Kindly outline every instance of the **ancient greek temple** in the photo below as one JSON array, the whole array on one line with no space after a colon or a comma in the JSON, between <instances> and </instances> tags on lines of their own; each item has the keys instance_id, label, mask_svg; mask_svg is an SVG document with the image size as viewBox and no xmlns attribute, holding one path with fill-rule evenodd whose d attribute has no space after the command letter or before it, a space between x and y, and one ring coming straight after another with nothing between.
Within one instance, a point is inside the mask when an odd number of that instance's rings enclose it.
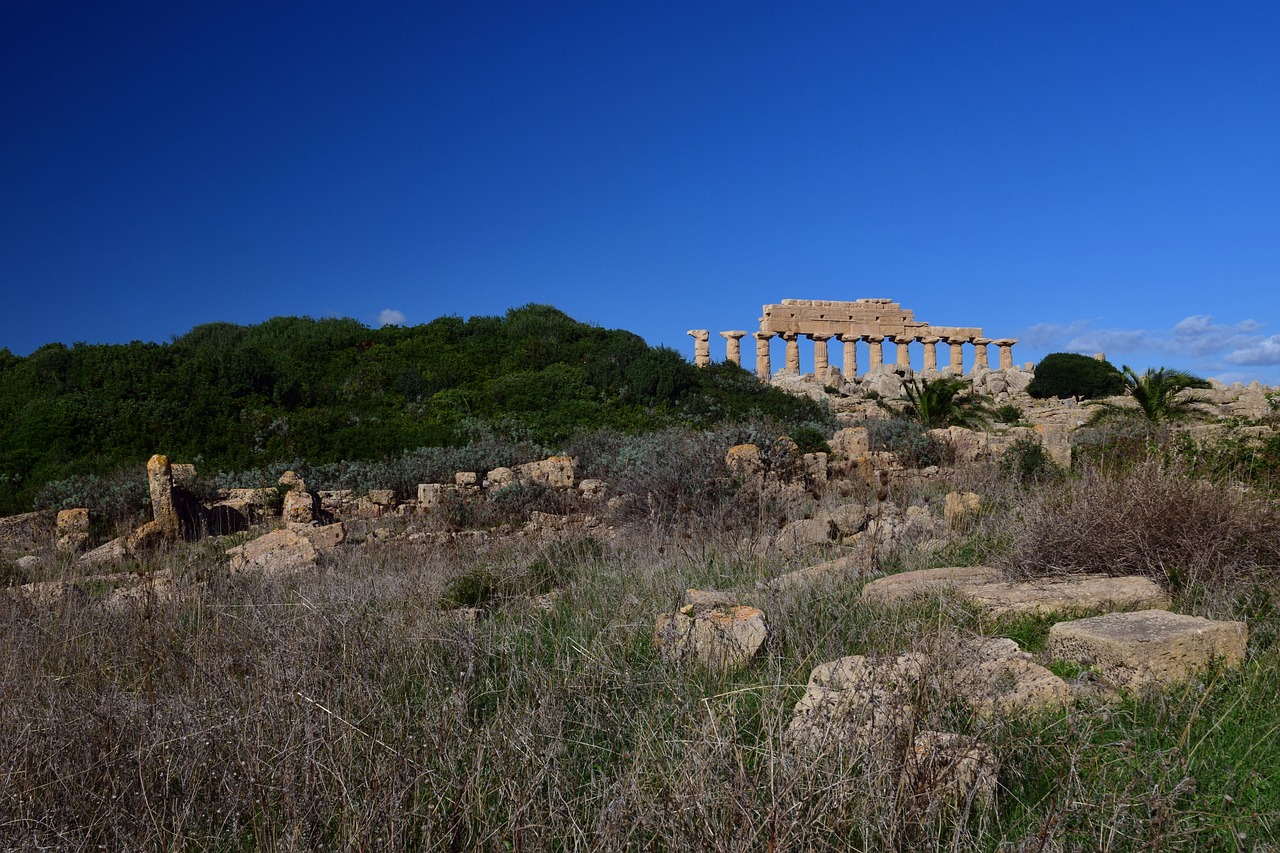
<instances>
[{"instance_id":1,"label":"ancient greek temple","mask_svg":"<svg viewBox=\"0 0 1280 853\"><path fill-rule=\"evenodd\" d=\"M1013 369L1012 347L1017 339L988 339L979 327L937 326L915 320L913 312L888 299L865 299L842 301L785 299L779 304L764 305L758 332L750 333L756 344L755 372L763 382L772 379L770 340L777 336L785 342L785 374L801 374L800 337L812 340L813 373L819 377L828 371L828 341L835 337L843 346L842 374L848 379L859 377L859 345L867 351L866 374L898 366L909 367L913 343L923 347L923 369L938 370L937 343L947 345L948 364L941 370L959 376L965 373L964 346L972 347L970 373L991 368L986 347L994 344L999 350L999 369ZM719 332L726 342L726 359L741 366L741 339L749 334L744 329ZM695 341L695 363L700 366L710 364L710 331L689 330ZM886 343L893 345L891 359L884 358Z\"/></svg>"}]
</instances>

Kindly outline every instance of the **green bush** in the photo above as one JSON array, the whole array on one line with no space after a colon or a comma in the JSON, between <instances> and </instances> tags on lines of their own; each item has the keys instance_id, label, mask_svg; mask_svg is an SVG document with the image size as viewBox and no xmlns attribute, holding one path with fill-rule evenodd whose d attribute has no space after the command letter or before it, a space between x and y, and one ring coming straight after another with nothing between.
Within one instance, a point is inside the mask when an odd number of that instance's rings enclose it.
<instances>
[{"instance_id":1,"label":"green bush","mask_svg":"<svg viewBox=\"0 0 1280 853\"><path fill-rule=\"evenodd\" d=\"M999 462L1000 470L1022 484L1041 483L1060 477L1063 473L1061 468L1054 462L1040 441L1025 435L1016 441L1005 451Z\"/></svg>"},{"instance_id":2,"label":"green bush","mask_svg":"<svg viewBox=\"0 0 1280 853\"><path fill-rule=\"evenodd\" d=\"M1009 402L998 407L994 411L994 419L1005 424L1016 424L1022 422L1025 416L1021 408Z\"/></svg>"},{"instance_id":3,"label":"green bush","mask_svg":"<svg viewBox=\"0 0 1280 853\"><path fill-rule=\"evenodd\" d=\"M830 453L831 449L823 432L814 426L802 425L792 431L791 436L802 454L811 453Z\"/></svg>"},{"instance_id":4,"label":"green bush","mask_svg":"<svg viewBox=\"0 0 1280 853\"><path fill-rule=\"evenodd\" d=\"M892 451L907 467L922 468L943 464L947 457L949 448L934 439L918 421L900 417L867 420L866 425L870 448L874 451Z\"/></svg>"},{"instance_id":5,"label":"green bush","mask_svg":"<svg viewBox=\"0 0 1280 853\"><path fill-rule=\"evenodd\" d=\"M1076 397L1082 399L1090 399L1124 394L1125 387L1121 372L1108 361L1101 361L1088 356L1072 353L1053 353L1044 357L1035 369L1035 375L1027 390L1028 394L1037 399Z\"/></svg>"},{"instance_id":6,"label":"green bush","mask_svg":"<svg viewBox=\"0 0 1280 853\"><path fill-rule=\"evenodd\" d=\"M442 609L453 609L465 607L482 607L488 604L498 593L498 579L485 567L477 567L454 577L446 586L438 601L439 605Z\"/></svg>"}]
</instances>

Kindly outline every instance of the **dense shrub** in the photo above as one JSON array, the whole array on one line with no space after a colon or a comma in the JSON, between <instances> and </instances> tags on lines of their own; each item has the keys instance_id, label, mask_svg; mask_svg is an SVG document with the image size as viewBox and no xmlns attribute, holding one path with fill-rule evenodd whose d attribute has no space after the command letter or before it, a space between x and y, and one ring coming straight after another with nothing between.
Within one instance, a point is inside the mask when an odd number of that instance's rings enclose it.
<instances>
[{"instance_id":1,"label":"dense shrub","mask_svg":"<svg viewBox=\"0 0 1280 853\"><path fill-rule=\"evenodd\" d=\"M1052 397L1090 399L1123 394L1125 388L1122 374L1110 362L1075 353L1053 353L1044 357L1036 367L1034 377L1027 389L1029 395L1040 400Z\"/></svg>"},{"instance_id":2,"label":"dense shrub","mask_svg":"<svg viewBox=\"0 0 1280 853\"><path fill-rule=\"evenodd\" d=\"M1272 503L1250 495L1229 483L1195 478L1182 467L1154 456L1127 468L1110 471L1087 465L1078 477L1031 492L1014 523L1012 549L1002 557L1006 570L1031 576L1083 572L1148 576L1173 589L1203 586L1233 589L1258 580L1273 582L1280 577L1280 514Z\"/></svg>"}]
</instances>

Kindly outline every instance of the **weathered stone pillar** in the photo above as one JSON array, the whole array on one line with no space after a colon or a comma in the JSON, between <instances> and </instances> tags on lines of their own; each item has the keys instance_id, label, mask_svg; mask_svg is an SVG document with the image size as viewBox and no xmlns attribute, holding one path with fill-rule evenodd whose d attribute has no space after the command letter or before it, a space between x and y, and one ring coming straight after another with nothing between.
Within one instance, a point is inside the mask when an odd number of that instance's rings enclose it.
<instances>
[{"instance_id":1,"label":"weathered stone pillar","mask_svg":"<svg viewBox=\"0 0 1280 853\"><path fill-rule=\"evenodd\" d=\"M957 376L963 375L963 362L962 345L967 342L967 339L961 338L947 338L946 341L949 347L950 353L950 360L949 371Z\"/></svg>"},{"instance_id":2,"label":"weathered stone pillar","mask_svg":"<svg viewBox=\"0 0 1280 853\"><path fill-rule=\"evenodd\" d=\"M779 336L786 342L785 361L784 372L791 375L799 375L800 371L800 364L798 340L798 333L783 332Z\"/></svg>"},{"instance_id":3,"label":"weathered stone pillar","mask_svg":"<svg viewBox=\"0 0 1280 853\"><path fill-rule=\"evenodd\" d=\"M1001 370L1013 369L1014 365L1012 351L1012 346L1017 343L1017 339L997 339L992 342L999 348L999 366Z\"/></svg>"},{"instance_id":4,"label":"weathered stone pillar","mask_svg":"<svg viewBox=\"0 0 1280 853\"><path fill-rule=\"evenodd\" d=\"M147 464L147 476L154 521L156 525L166 538L177 539L180 533L180 522L173 499L171 465L166 455L156 454L151 457Z\"/></svg>"},{"instance_id":5,"label":"weathered stone pillar","mask_svg":"<svg viewBox=\"0 0 1280 853\"><path fill-rule=\"evenodd\" d=\"M723 331L718 334L726 340L726 360L738 366L741 366L741 352L740 341L742 337L746 336L747 332L739 330L732 331Z\"/></svg>"},{"instance_id":6,"label":"weathered stone pillar","mask_svg":"<svg viewBox=\"0 0 1280 853\"><path fill-rule=\"evenodd\" d=\"M756 332L751 335L756 340L756 359L755 370L758 380L765 382L769 382L772 376L771 365L770 346L769 342L774 335L774 333Z\"/></svg>"},{"instance_id":7,"label":"weathered stone pillar","mask_svg":"<svg viewBox=\"0 0 1280 853\"><path fill-rule=\"evenodd\" d=\"M827 341L833 336L822 334L808 334L807 336L813 341L814 349L814 376L821 379L826 372L829 362Z\"/></svg>"},{"instance_id":8,"label":"weathered stone pillar","mask_svg":"<svg viewBox=\"0 0 1280 853\"><path fill-rule=\"evenodd\" d=\"M874 372L883 365L883 346L884 336L876 335L866 335L861 338L869 343L869 363L868 372Z\"/></svg>"},{"instance_id":9,"label":"weathered stone pillar","mask_svg":"<svg viewBox=\"0 0 1280 853\"><path fill-rule=\"evenodd\" d=\"M924 361L923 365L925 370L937 370L936 348L936 344L942 339L937 336L925 336L920 339L924 347Z\"/></svg>"},{"instance_id":10,"label":"weathered stone pillar","mask_svg":"<svg viewBox=\"0 0 1280 853\"><path fill-rule=\"evenodd\" d=\"M987 352L987 345L991 343L991 339L983 338L974 338L973 342L975 350L975 357L972 372L975 373L980 370L989 370L990 368Z\"/></svg>"},{"instance_id":11,"label":"weathered stone pillar","mask_svg":"<svg viewBox=\"0 0 1280 853\"><path fill-rule=\"evenodd\" d=\"M903 336L895 336L893 339L897 345L897 349L895 361L899 368L910 368L910 363L909 344L914 338Z\"/></svg>"},{"instance_id":12,"label":"weathered stone pillar","mask_svg":"<svg viewBox=\"0 0 1280 853\"><path fill-rule=\"evenodd\" d=\"M855 335L841 334L837 338L843 343L843 373L846 380L853 381L857 379L857 367L856 344L860 337Z\"/></svg>"},{"instance_id":13,"label":"weathered stone pillar","mask_svg":"<svg viewBox=\"0 0 1280 853\"><path fill-rule=\"evenodd\" d=\"M699 330L688 330L687 334L695 338L695 365L699 367L708 366L710 362L709 331L704 329Z\"/></svg>"}]
</instances>

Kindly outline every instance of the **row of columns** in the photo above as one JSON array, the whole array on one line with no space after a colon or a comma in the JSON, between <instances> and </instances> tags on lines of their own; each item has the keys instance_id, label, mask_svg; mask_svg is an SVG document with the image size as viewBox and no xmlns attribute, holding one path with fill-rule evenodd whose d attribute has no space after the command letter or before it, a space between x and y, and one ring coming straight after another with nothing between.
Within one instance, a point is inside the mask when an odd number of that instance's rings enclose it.
<instances>
[{"instance_id":1,"label":"row of columns","mask_svg":"<svg viewBox=\"0 0 1280 853\"><path fill-rule=\"evenodd\" d=\"M937 370L936 344L947 343L950 351L950 371L957 375L963 373L962 344L973 344L975 354L973 370L990 369L987 347L993 344L999 348L999 369L1013 369L1012 347L1017 339L957 338L938 336L909 336L804 334L814 343L814 373L819 376L826 371L829 361L827 341L834 336L844 344L842 373L850 379L858 376L856 342L867 341L870 349L869 371L874 372L883 365L883 342L890 339L897 345L895 364L910 365L909 344L918 341L924 345L924 370ZM774 333L756 332L750 334L756 340L756 374L765 382L772 377L770 346ZM800 371L799 333L778 333L786 343L785 372L798 375ZM710 364L709 330L689 330L688 334L695 338L695 364L700 367ZM726 340L726 359L741 366L741 340L748 332L735 330L718 333Z\"/></svg>"}]
</instances>

